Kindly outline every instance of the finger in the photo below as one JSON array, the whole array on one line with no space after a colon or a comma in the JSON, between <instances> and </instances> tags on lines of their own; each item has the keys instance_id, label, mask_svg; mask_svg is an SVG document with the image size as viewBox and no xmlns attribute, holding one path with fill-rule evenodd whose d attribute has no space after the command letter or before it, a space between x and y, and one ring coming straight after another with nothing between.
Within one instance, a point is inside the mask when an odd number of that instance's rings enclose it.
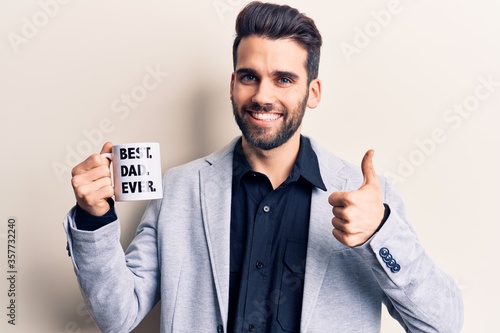
<instances>
[{"instance_id":1,"label":"finger","mask_svg":"<svg viewBox=\"0 0 500 333\"><path fill-rule=\"evenodd\" d=\"M348 221L349 219L347 215L348 209L345 207L338 206L334 206L332 209L332 212L334 216L339 218L345 221Z\"/></svg>"},{"instance_id":2,"label":"finger","mask_svg":"<svg viewBox=\"0 0 500 333\"><path fill-rule=\"evenodd\" d=\"M350 192L343 192L337 191L339 192L334 192L329 196L328 200L329 204L335 207L343 207L347 205L348 203L348 193Z\"/></svg>"},{"instance_id":3,"label":"finger","mask_svg":"<svg viewBox=\"0 0 500 333\"><path fill-rule=\"evenodd\" d=\"M101 150L100 154L106 153L110 153L112 152L112 148L113 144L110 142L106 142L103 146Z\"/></svg>"},{"instance_id":4,"label":"finger","mask_svg":"<svg viewBox=\"0 0 500 333\"><path fill-rule=\"evenodd\" d=\"M82 173L76 174L72 177L72 184L74 188L78 188L80 186L88 184L100 179L105 178L110 179L111 173L109 167L106 165L99 165L99 166L87 171Z\"/></svg>"},{"instance_id":5,"label":"finger","mask_svg":"<svg viewBox=\"0 0 500 333\"><path fill-rule=\"evenodd\" d=\"M343 231L346 230L346 221L336 216L332 218L331 223L333 227Z\"/></svg>"},{"instance_id":6,"label":"finger","mask_svg":"<svg viewBox=\"0 0 500 333\"><path fill-rule=\"evenodd\" d=\"M362 160L361 167L362 172L363 176L363 184L360 186L362 187L368 184L378 183L378 179L373 165L373 160L374 150L370 148L365 154Z\"/></svg>"},{"instance_id":7,"label":"finger","mask_svg":"<svg viewBox=\"0 0 500 333\"><path fill-rule=\"evenodd\" d=\"M334 228L332 231L332 235L340 242L344 244L346 244L348 241L348 234L342 230L338 228Z\"/></svg>"},{"instance_id":8,"label":"finger","mask_svg":"<svg viewBox=\"0 0 500 333\"><path fill-rule=\"evenodd\" d=\"M101 154L106 153L111 153L113 144L110 142L106 142L103 146L101 150L100 154L95 154L91 155L87 159L76 166L72 170L72 176L87 172L88 171L103 165L109 166L110 162L107 158L101 155Z\"/></svg>"},{"instance_id":9,"label":"finger","mask_svg":"<svg viewBox=\"0 0 500 333\"><path fill-rule=\"evenodd\" d=\"M94 154L90 156L85 160L73 168L72 172L72 176L73 176L87 172L93 169L103 165L109 167L110 162L107 158L99 154Z\"/></svg>"},{"instance_id":10,"label":"finger","mask_svg":"<svg viewBox=\"0 0 500 333\"><path fill-rule=\"evenodd\" d=\"M106 178L101 178L93 182L84 184L80 186L76 189L77 195L80 198L84 198L95 197L96 201L106 197L98 194L98 192L104 189L104 192L107 192L111 188L112 190L112 183L110 177L104 177Z\"/></svg>"},{"instance_id":11,"label":"finger","mask_svg":"<svg viewBox=\"0 0 500 333\"><path fill-rule=\"evenodd\" d=\"M84 185L75 190L75 194L78 203L80 207L89 213L96 216L100 216L109 210L109 205L106 200L114 195L114 190L111 184L110 178L102 178L92 183Z\"/></svg>"}]
</instances>

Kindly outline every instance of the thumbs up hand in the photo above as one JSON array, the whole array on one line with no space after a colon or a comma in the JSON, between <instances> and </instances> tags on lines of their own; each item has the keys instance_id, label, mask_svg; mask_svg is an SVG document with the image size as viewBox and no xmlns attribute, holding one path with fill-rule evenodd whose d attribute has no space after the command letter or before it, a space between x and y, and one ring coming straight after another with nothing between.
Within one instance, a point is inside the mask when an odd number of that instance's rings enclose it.
<instances>
[{"instance_id":1,"label":"thumbs up hand","mask_svg":"<svg viewBox=\"0 0 500 333\"><path fill-rule=\"evenodd\" d=\"M364 180L360 188L356 190L348 192L333 192L329 197L328 201L333 207L332 211L334 216L332 220L332 224L334 228L332 233L335 238L345 245L352 247L360 245L367 241L377 229L382 221L385 209L383 204L380 183L374 169L372 159L375 151L371 149L367 151L363 158L361 165Z\"/></svg>"}]
</instances>

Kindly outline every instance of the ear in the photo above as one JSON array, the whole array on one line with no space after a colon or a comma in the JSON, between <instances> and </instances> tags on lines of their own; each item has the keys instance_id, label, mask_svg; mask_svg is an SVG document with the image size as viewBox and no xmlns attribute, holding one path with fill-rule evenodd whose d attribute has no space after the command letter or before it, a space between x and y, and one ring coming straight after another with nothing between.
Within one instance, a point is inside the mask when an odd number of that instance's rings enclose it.
<instances>
[{"instance_id":1,"label":"ear","mask_svg":"<svg viewBox=\"0 0 500 333\"><path fill-rule=\"evenodd\" d=\"M321 100L321 87L322 89L321 81L318 79L313 79L309 85L309 97L307 103L307 107L311 109L313 109L317 107Z\"/></svg>"},{"instance_id":2,"label":"ear","mask_svg":"<svg viewBox=\"0 0 500 333\"><path fill-rule=\"evenodd\" d=\"M233 95L234 86L235 76L234 71L231 75L230 86L230 99L232 99Z\"/></svg>"}]
</instances>

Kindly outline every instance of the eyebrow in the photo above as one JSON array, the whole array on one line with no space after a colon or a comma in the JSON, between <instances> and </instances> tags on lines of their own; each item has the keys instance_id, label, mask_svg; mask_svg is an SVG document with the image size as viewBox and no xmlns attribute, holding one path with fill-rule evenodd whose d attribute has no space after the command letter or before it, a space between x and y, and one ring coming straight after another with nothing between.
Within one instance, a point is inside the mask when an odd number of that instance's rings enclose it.
<instances>
[{"instance_id":1,"label":"eyebrow","mask_svg":"<svg viewBox=\"0 0 500 333\"><path fill-rule=\"evenodd\" d=\"M273 76L278 77L287 77L292 79L295 80L299 79L299 75L298 75L294 73L289 71L274 71L272 74Z\"/></svg>"},{"instance_id":2,"label":"eyebrow","mask_svg":"<svg viewBox=\"0 0 500 333\"><path fill-rule=\"evenodd\" d=\"M288 71L282 71L278 70L272 72L272 76L277 77L288 77L294 80L300 79L298 74ZM255 70L251 68L240 68L234 72L238 75L248 75L259 76Z\"/></svg>"},{"instance_id":3,"label":"eyebrow","mask_svg":"<svg viewBox=\"0 0 500 333\"><path fill-rule=\"evenodd\" d=\"M241 68L237 70L234 72L238 75L250 75L257 76L257 72L254 70L250 68Z\"/></svg>"}]
</instances>

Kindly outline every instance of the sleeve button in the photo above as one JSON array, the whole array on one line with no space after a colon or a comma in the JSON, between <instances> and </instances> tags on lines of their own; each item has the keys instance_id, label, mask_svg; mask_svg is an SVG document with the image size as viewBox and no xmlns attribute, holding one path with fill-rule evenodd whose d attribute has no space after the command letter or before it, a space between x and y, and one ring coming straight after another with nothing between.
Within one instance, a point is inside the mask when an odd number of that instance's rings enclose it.
<instances>
[{"instance_id":1,"label":"sleeve button","mask_svg":"<svg viewBox=\"0 0 500 333\"><path fill-rule=\"evenodd\" d=\"M395 264L391 269L391 272L396 273L400 271L401 267L399 264Z\"/></svg>"},{"instance_id":2,"label":"sleeve button","mask_svg":"<svg viewBox=\"0 0 500 333\"><path fill-rule=\"evenodd\" d=\"M380 249L379 253L382 258L384 258L391 253L389 251L387 248L384 247Z\"/></svg>"}]
</instances>

